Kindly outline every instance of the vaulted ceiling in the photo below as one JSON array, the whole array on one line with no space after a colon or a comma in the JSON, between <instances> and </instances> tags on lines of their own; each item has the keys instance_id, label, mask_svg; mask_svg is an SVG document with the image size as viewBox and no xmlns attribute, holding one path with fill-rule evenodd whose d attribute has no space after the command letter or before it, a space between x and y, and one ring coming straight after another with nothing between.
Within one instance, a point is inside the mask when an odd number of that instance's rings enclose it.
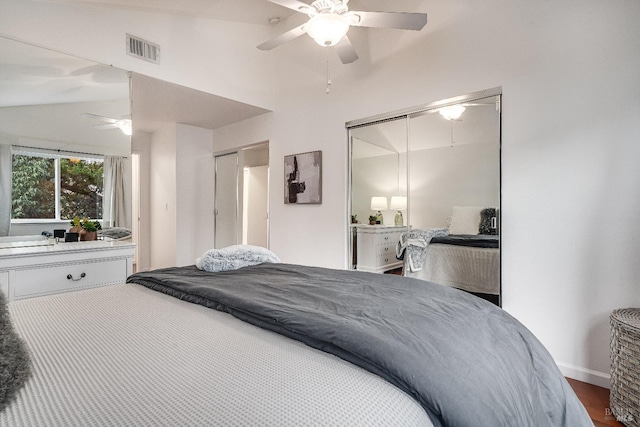
<instances>
[{"instance_id":1,"label":"vaulted ceiling","mask_svg":"<svg viewBox=\"0 0 640 427\"><path fill-rule=\"evenodd\" d=\"M132 112L126 111L121 114L113 110L118 103L113 103L101 111L95 102L121 100L129 91L127 74L122 70L6 39L0 38L0 107L20 107L22 111L30 110L26 106L76 103L92 109L93 113L120 117L130 113L134 116L134 129L152 133L160 122L173 122L213 129L267 112L268 110L226 98L165 82L139 74L132 74L132 92L135 100ZM80 7L113 8L147 13L197 17L203 19L238 22L242 24L272 27L269 32L275 35L305 21L305 15L264 0L38 0L47 3L58 3ZM361 57L360 61L370 63L391 54L424 34L408 31L361 28L355 27L350 30L349 36ZM380 0L352 0L348 6L354 10L428 12L430 17L427 27L430 31L443 23L454 8L433 8L438 23L433 23L432 1L427 11L423 0L400 0L392 2ZM291 57L302 62L304 57L317 56L323 50L306 36L278 48L278 55ZM67 120L54 121L69 130L71 126ZM237 34L229 34L229 37L242 37L240 25ZM88 122L73 118L86 128ZM99 140L107 133L101 132ZM33 123L32 119L23 123Z\"/></svg>"}]
</instances>

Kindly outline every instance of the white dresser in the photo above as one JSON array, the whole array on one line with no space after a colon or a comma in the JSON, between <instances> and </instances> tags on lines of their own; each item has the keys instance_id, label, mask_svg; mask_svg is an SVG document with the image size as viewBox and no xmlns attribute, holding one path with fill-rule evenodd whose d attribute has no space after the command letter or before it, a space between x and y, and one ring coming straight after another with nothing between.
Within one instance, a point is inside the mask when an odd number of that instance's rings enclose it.
<instances>
[{"instance_id":1,"label":"white dresser","mask_svg":"<svg viewBox=\"0 0 640 427\"><path fill-rule=\"evenodd\" d=\"M134 243L107 241L92 241L49 244L30 242L18 242L0 247L0 289L6 295L8 300L20 299L101 286L124 283L129 275L133 273L133 260L135 248Z\"/></svg>"},{"instance_id":2,"label":"white dresser","mask_svg":"<svg viewBox=\"0 0 640 427\"><path fill-rule=\"evenodd\" d=\"M380 273L403 266L403 261L396 259L396 245L399 240L402 233L407 231L407 227L403 226L365 225L355 225L356 233L357 255L356 270Z\"/></svg>"}]
</instances>

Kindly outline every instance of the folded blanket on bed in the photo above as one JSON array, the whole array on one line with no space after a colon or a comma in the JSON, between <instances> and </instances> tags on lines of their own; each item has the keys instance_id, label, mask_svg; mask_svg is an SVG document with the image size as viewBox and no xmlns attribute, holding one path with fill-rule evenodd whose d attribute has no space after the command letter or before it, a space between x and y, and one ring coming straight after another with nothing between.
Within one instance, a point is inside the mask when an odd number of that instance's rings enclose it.
<instances>
[{"instance_id":1,"label":"folded blanket on bed","mask_svg":"<svg viewBox=\"0 0 640 427\"><path fill-rule=\"evenodd\" d=\"M276 254L265 248L251 245L235 245L219 249L211 249L204 253L201 257L196 259L196 266L198 269L210 272L219 272L223 271L236 270L240 268L265 263L279 263L280 260Z\"/></svg>"},{"instance_id":2,"label":"folded blanket on bed","mask_svg":"<svg viewBox=\"0 0 640 427\"><path fill-rule=\"evenodd\" d=\"M405 259L405 266L408 266L410 272L415 272L421 270L426 259L427 247L432 238L447 236L450 231L446 228L432 228L430 229L419 229L411 230L402 234L396 246L396 254L398 259Z\"/></svg>"}]
</instances>

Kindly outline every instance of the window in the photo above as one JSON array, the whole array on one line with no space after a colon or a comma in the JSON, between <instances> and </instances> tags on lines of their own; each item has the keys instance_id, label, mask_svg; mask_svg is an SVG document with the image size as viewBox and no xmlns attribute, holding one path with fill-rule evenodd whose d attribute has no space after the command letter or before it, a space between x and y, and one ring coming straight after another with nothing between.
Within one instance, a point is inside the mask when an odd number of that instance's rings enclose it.
<instances>
[{"instance_id":1,"label":"window","mask_svg":"<svg viewBox=\"0 0 640 427\"><path fill-rule=\"evenodd\" d=\"M76 216L97 219L102 219L103 175L103 160L99 158L77 158L59 155L14 151L12 158L12 219L29 220L37 219L58 220L69 220Z\"/></svg>"}]
</instances>

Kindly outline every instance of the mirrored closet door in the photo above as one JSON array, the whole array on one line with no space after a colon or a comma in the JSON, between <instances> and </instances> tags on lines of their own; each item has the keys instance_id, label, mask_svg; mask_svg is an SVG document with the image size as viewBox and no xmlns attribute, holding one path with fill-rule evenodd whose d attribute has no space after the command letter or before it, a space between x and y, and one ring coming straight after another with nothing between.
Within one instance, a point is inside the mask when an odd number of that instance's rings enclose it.
<instances>
[{"instance_id":1,"label":"mirrored closet door","mask_svg":"<svg viewBox=\"0 0 640 427\"><path fill-rule=\"evenodd\" d=\"M350 264L353 269L383 273L396 273L465 290L500 305L500 196L501 92L498 88L441 101L407 110L349 123L351 224L349 232L351 244ZM396 249L400 251L400 260L396 256Z\"/></svg>"}]
</instances>

